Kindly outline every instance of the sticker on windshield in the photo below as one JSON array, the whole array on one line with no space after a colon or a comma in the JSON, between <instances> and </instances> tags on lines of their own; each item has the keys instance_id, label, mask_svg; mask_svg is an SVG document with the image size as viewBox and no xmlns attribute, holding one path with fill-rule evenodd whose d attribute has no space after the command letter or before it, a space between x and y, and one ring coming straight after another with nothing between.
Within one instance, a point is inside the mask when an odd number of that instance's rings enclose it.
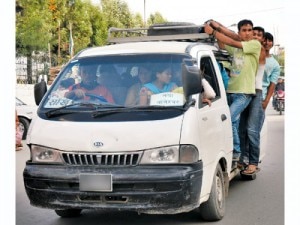
<instances>
[{"instance_id":1,"label":"sticker on windshield","mask_svg":"<svg viewBox=\"0 0 300 225\"><path fill-rule=\"evenodd\" d=\"M150 104L151 105L172 106L182 106L184 103L184 99L183 94L170 92L166 92L164 93L163 93L151 95Z\"/></svg>"},{"instance_id":2,"label":"sticker on windshield","mask_svg":"<svg viewBox=\"0 0 300 225\"><path fill-rule=\"evenodd\" d=\"M70 99L65 98L51 97L47 102L45 105L45 108L57 108L72 104L72 100Z\"/></svg>"}]
</instances>

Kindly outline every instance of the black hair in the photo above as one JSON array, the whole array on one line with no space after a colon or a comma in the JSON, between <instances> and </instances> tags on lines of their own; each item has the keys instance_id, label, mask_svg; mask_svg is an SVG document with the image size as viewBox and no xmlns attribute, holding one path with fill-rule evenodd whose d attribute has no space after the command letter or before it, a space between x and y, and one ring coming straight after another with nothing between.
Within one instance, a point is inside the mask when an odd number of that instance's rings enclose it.
<instances>
[{"instance_id":1,"label":"black hair","mask_svg":"<svg viewBox=\"0 0 300 225\"><path fill-rule=\"evenodd\" d=\"M263 28L259 26L255 26L254 28L253 26L253 30L256 30L263 33L263 38L265 36L265 32L264 28Z\"/></svg>"},{"instance_id":2,"label":"black hair","mask_svg":"<svg viewBox=\"0 0 300 225\"><path fill-rule=\"evenodd\" d=\"M238 22L238 31L240 31L241 27L245 25L249 25L248 24L252 26L253 28L253 22L251 20L245 19Z\"/></svg>"},{"instance_id":3,"label":"black hair","mask_svg":"<svg viewBox=\"0 0 300 225\"><path fill-rule=\"evenodd\" d=\"M75 84L75 79L73 78L69 78L62 80L60 84L62 87L67 88Z\"/></svg>"},{"instance_id":4,"label":"black hair","mask_svg":"<svg viewBox=\"0 0 300 225\"><path fill-rule=\"evenodd\" d=\"M167 63L158 63L156 64L154 69L155 73L161 73L165 71L167 69L171 69L171 67L172 69L171 64Z\"/></svg>"},{"instance_id":5,"label":"black hair","mask_svg":"<svg viewBox=\"0 0 300 225\"><path fill-rule=\"evenodd\" d=\"M274 39L272 34L268 32L265 32L264 38L267 40L274 42Z\"/></svg>"}]
</instances>

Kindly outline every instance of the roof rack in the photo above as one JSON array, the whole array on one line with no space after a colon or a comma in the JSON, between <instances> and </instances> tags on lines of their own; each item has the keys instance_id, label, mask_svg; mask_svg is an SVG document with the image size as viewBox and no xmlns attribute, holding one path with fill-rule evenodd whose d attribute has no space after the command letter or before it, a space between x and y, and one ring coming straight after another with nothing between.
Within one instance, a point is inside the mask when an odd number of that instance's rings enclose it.
<instances>
[{"instance_id":1,"label":"roof rack","mask_svg":"<svg viewBox=\"0 0 300 225\"><path fill-rule=\"evenodd\" d=\"M216 40L213 36L209 35L204 32L204 25L196 25L192 23L184 22L166 22L168 23L155 24L147 28L119 28L111 27L108 32L108 40L109 44L136 42L159 41L180 41L199 42L203 42L212 44L217 45ZM218 61L224 61L231 62L232 58L227 51L218 49L220 50L213 51L215 56Z\"/></svg>"},{"instance_id":2,"label":"roof rack","mask_svg":"<svg viewBox=\"0 0 300 225\"><path fill-rule=\"evenodd\" d=\"M200 41L211 42L215 42L214 38L204 32L204 25L196 25L191 23L175 22L167 22L169 23L157 24L153 25L147 28L119 28L111 27L108 32L108 44L124 43L133 42L158 41L188 41L195 42Z\"/></svg>"}]
</instances>

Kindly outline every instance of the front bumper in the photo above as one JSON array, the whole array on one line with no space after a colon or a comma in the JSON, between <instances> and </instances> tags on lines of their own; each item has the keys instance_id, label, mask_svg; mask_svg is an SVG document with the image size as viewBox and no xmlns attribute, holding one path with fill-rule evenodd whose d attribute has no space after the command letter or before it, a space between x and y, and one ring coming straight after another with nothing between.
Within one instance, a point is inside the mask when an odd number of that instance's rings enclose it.
<instances>
[{"instance_id":1,"label":"front bumper","mask_svg":"<svg viewBox=\"0 0 300 225\"><path fill-rule=\"evenodd\" d=\"M39 207L54 209L67 209L71 208L88 209L100 209L120 211L121 210L133 211L152 214L172 214L191 211L199 206L203 172L203 166L201 162L185 165L154 165L127 167L109 167L85 166L44 165L33 164L28 161L23 173L25 188L28 196L32 205ZM88 174L112 174L112 180L113 188L112 192L92 192L79 190L79 175L83 173Z\"/></svg>"}]
</instances>

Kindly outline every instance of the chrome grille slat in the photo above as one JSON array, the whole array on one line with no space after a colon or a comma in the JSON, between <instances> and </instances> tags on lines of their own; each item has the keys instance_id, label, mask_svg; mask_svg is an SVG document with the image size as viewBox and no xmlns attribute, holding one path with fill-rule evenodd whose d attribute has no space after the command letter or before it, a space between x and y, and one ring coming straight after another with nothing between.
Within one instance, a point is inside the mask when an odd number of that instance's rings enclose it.
<instances>
[{"instance_id":1,"label":"chrome grille slat","mask_svg":"<svg viewBox=\"0 0 300 225\"><path fill-rule=\"evenodd\" d=\"M79 158L79 163L82 165L83 164L81 159L81 155L79 155L78 160Z\"/></svg>"},{"instance_id":2,"label":"chrome grille slat","mask_svg":"<svg viewBox=\"0 0 300 225\"><path fill-rule=\"evenodd\" d=\"M139 162L142 154L142 152L126 153L112 153L108 154L102 153L77 153L71 152L73 153L62 153L62 157L65 163L69 165L89 165L110 166L133 166L138 165Z\"/></svg>"},{"instance_id":3,"label":"chrome grille slat","mask_svg":"<svg viewBox=\"0 0 300 225\"><path fill-rule=\"evenodd\" d=\"M131 155L130 159L130 163L132 163L133 159L133 155Z\"/></svg>"},{"instance_id":4,"label":"chrome grille slat","mask_svg":"<svg viewBox=\"0 0 300 225\"><path fill-rule=\"evenodd\" d=\"M97 159L94 154L93 156L90 157L92 157L93 165L97 165L98 161L97 163Z\"/></svg>"},{"instance_id":5,"label":"chrome grille slat","mask_svg":"<svg viewBox=\"0 0 300 225\"><path fill-rule=\"evenodd\" d=\"M75 166L77 164L75 159L75 155L73 153L71 156L71 163L72 161Z\"/></svg>"},{"instance_id":6,"label":"chrome grille slat","mask_svg":"<svg viewBox=\"0 0 300 225\"><path fill-rule=\"evenodd\" d=\"M89 161L87 156L86 155L82 155L82 160L83 158L84 165L88 165L88 161Z\"/></svg>"},{"instance_id":7,"label":"chrome grille slat","mask_svg":"<svg viewBox=\"0 0 300 225\"><path fill-rule=\"evenodd\" d=\"M127 160L127 155L125 155L123 165L125 165Z\"/></svg>"}]
</instances>

